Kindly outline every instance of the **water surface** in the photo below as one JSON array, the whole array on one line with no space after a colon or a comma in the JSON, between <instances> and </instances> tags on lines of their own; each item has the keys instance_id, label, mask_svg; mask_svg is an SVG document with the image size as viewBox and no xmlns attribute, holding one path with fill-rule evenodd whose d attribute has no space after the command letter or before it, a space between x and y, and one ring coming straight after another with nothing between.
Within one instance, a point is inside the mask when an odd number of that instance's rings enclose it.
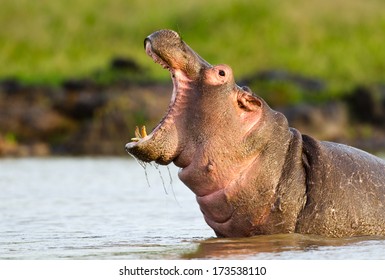
<instances>
[{"instance_id":1,"label":"water surface","mask_svg":"<svg viewBox=\"0 0 385 280\"><path fill-rule=\"evenodd\" d=\"M194 259L220 258L233 259L385 259L385 240L380 238L360 238L332 239L294 234L263 236L235 239L218 239L205 223L194 196L177 178L178 169L171 166L172 183L167 168L148 166L146 171L134 160L127 158L60 158L32 159L0 159L0 259Z\"/></svg>"}]
</instances>

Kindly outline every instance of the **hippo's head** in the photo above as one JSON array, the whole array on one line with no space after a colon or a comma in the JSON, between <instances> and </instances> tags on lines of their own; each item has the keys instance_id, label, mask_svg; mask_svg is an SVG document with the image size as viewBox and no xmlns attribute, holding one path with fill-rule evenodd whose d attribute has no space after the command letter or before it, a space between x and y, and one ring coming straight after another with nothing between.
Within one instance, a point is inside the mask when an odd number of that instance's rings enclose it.
<instances>
[{"instance_id":1,"label":"hippo's head","mask_svg":"<svg viewBox=\"0 0 385 280\"><path fill-rule=\"evenodd\" d=\"M170 104L166 115L148 136L144 132L125 146L127 151L141 161L149 162L153 161L166 165L172 162L180 168L179 177L195 194L206 221L219 236L242 236L253 235L253 227L267 217L271 207L272 191L267 186L253 192L256 196L254 205L245 207L243 200L245 195L249 195L246 190L254 185L254 181L263 179L249 174L258 174L256 169L264 157L272 137L280 138L283 133L277 133L277 127L284 131L288 131L286 119L280 114L271 110L263 100L256 96L247 87L239 87L234 81L232 69L226 65L212 66L185 44L176 32L169 30L160 30L147 37L144 42L146 52L154 61L170 71L174 87ZM287 147L288 132L286 133L280 147ZM267 119L276 123L274 126L267 124ZM277 159L268 164L281 164ZM268 173L262 176L276 176Z\"/></svg>"}]
</instances>

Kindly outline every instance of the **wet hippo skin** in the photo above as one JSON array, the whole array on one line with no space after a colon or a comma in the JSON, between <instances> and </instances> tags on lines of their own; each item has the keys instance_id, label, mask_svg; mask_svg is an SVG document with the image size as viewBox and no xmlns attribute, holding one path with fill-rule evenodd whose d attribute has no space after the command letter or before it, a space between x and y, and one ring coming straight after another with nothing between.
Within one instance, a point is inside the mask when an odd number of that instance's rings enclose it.
<instances>
[{"instance_id":1,"label":"wet hippo skin","mask_svg":"<svg viewBox=\"0 0 385 280\"><path fill-rule=\"evenodd\" d=\"M371 235L385 235L385 162L369 153L341 144L316 140L290 127L284 115L273 110L247 87L240 87L234 81L232 69L226 65L212 66L185 44L176 32L169 30L160 30L147 37L144 44L146 52L154 61L170 71L174 86L167 114L148 136L144 129L126 146L126 150L139 160L167 165L172 162L181 168L178 176L195 194L206 223L221 237L244 237L262 234L291 233L313 234L335 237Z\"/></svg>"}]
</instances>

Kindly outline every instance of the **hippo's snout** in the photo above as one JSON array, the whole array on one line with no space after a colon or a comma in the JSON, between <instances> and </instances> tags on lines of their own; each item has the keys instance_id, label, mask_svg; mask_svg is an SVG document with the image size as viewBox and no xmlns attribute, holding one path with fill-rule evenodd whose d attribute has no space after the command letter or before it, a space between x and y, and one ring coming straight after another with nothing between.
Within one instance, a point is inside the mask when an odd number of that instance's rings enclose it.
<instances>
[{"instance_id":1,"label":"hippo's snout","mask_svg":"<svg viewBox=\"0 0 385 280\"><path fill-rule=\"evenodd\" d=\"M169 30L160 30L146 37L144 41L144 47L148 55L153 58L153 60L169 70L173 73L176 70L181 70L186 77L193 80L198 79L202 69L206 69L211 67L211 65L203 59L188 46L175 31Z\"/></svg>"}]
</instances>

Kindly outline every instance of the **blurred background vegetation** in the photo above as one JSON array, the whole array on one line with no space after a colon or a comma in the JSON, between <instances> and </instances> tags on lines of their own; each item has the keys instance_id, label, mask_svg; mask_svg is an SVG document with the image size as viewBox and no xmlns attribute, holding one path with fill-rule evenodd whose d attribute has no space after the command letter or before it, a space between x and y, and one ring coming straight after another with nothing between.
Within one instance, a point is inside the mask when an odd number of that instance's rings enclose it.
<instances>
[{"instance_id":1,"label":"blurred background vegetation","mask_svg":"<svg viewBox=\"0 0 385 280\"><path fill-rule=\"evenodd\" d=\"M168 28L178 31L187 42L205 58L212 63L226 63L232 66L237 76L244 76L254 71L266 69L280 69L326 79L330 82L340 84L383 81L385 68L385 0L327 0L319 1L297 0L288 1L282 0L231 1L227 0L191 0L187 1L171 0L166 2L151 0L65 0L41 0L37 1L21 0L2 0L0 12L0 77L17 77L28 83L59 83L63 78L85 76L98 69L103 68L112 57L119 56L131 57L149 69L154 78L165 79L169 76L156 66L144 55L142 42L143 38L157 29Z\"/></svg>"},{"instance_id":2,"label":"blurred background vegetation","mask_svg":"<svg viewBox=\"0 0 385 280\"><path fill-rule=\"evenodd\" d=\"M67 151L75 153L90 153L115 154L123 152L122 146L129 138L128 127L144 123L154 125L163 113L169 100L169 73L153 63L143 50L143 41L146 36L157 30L166 28L176 30L191 47L212 64L226 63L231 66L239 83L248 85L274 107L282 108L292 123L315 128L312 132L323 131L320 138L350 143L350 139L375 137L381 146L385 140L385 130L377 130L385 125L385 0L327 0L319 1L297 0L233 0L172 0L166 1L144 0L38 0L1 0L0 11L0 154L2 142L12 145L23 143L49 143L46 150ZM361 123L353 129L346 127L346 110L344 106L328 106L316 112L303 104L315 104L319 106L334 100L348 102L349 117ZM331 128L337 123L330 134L324 124L329 122ZM104 145L91 142L105 138ZM302 106L293 111L290 106ZM155 97L163 103L154 102Z\"/></svg>"}]
</instances>

